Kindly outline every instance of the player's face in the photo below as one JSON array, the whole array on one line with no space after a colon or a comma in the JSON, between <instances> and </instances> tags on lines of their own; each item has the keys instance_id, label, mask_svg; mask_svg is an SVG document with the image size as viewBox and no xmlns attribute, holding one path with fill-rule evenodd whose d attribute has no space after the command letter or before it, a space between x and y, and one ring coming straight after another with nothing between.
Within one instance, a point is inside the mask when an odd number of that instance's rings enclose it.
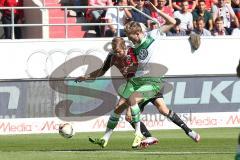
<instances>
[{"instance_id":1,"label":"player's face","mask_svg":"<svg viewBox=\"0 0 240 160\"><path fill-rule=\"evenodd\" d=\"M118 57L120 58L125 56L126 51L123 49L118 48L113 50L115 51L114 52L117 56Z\"/></svg>"},{"instance_id":2,"label":"player's face","mask_svg":"<svg viewBox=\"0 0 240 160\"><path fill-rule=\"evenodd\" d=\"M130 33L128 34L127 35L128 39L131 41L132 41L133 44L139 44L141 41L139 33Z\"/></svg>"}]
</instances>

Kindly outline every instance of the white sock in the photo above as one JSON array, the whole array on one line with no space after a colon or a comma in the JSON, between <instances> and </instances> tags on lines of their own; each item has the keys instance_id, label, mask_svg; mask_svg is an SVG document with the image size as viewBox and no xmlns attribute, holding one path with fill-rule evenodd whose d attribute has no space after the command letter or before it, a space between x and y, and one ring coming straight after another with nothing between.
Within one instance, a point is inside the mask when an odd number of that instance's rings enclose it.
<instances>
[{"instance_id":1,"label":"white sock","mask_svg":"<svg viewBox=\"0 0 240 160\"><path fill-rule=\"evenodd\" d=\"M109 140L113 132L113 129L107 128L103 137L104 140L107 141Z\"/></svg>"},{"instance_id":2,"label":"white sock","mask_svg":"<svg viewBox=\"0 0 240 160\"><path fill-rule=\"evenodd\" d=\"M134 124L135 126L135 133L139 135L139 134L143 134L141 132L140 126L140 122L138 122Z\"/></svg>"}]
</instances>

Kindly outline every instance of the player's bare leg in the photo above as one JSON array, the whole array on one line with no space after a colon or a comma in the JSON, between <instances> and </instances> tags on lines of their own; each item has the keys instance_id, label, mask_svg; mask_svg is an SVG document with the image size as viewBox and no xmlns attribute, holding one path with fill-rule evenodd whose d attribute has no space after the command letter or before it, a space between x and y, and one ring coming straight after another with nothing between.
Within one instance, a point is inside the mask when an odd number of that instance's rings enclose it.
<instances>
[{"instance_id":1,"label":"player's bare leg","mask_svg":"<svg viewBox=\"0 0 240 160\"><path fill-rule=\"evenodd\" d=\"M154 103L157 108L161 114L162 114L168 117L171 121L177 125L182 128L189 137L196 142L199 142L200 140L200 135L196 132L190 129L180 118L176 113L171 110L169 110L164 101L163 98L157 98Z\"/></svg>"}]
</instances>

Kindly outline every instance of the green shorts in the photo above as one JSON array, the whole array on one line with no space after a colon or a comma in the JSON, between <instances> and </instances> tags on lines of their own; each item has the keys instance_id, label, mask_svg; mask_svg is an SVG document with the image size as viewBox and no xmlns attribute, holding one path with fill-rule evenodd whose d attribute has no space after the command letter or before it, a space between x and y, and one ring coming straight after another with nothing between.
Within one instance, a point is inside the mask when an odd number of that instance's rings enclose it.
<instances>
[{"instance_id":1,"label":"green shorts","mask_svg":"<svg viewBox=\"0 0 240 160\"><path fill-rule=\"evenodd\" d=\"M141 93L143 95L144 101L149 100L149 99L154 97L161 89L163 85L163 78L147 77L135 77L133 78L132 78L126 83L120 86L118 90L119 95L124 98L127 99L135 92Z\"/></svg>"}]
</instances>

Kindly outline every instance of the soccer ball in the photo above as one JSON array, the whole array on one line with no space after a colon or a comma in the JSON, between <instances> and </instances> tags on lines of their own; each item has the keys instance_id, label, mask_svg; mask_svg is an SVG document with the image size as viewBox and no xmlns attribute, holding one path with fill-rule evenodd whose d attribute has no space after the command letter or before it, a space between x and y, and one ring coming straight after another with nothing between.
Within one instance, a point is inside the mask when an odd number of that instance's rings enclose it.
<instances>
[{"instance_id":1,"label":"soccer ball","mask_svg":"<svg viewBox=\"0 0 240 160\"><path fill-rule=\"evenodd\" d=\"M71 138L75 133L71 124L69 123L63 123L65 124L60 124L59 127L59 133L62 137L67 138Z\"/></svg>"}]
</instances>

